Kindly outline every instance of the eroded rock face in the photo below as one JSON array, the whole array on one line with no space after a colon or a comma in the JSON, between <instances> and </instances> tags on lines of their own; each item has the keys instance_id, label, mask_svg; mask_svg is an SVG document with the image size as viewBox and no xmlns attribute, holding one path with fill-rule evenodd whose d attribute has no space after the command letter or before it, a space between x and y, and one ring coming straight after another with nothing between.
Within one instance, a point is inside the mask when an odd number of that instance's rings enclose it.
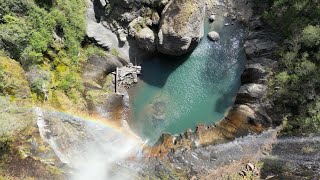
<instances>
[{"instance_id":1,"label":"eroded rock face","mask_svg":"<svg viewBox=\"0 0 320 180\"><path fill-rule=\"evenodd\" d=\"M267 81L267 73L264 67L259 63L255 63L247 65L245 70L241 76L241 81L243 84L252 83L266 83Z\"/></svg>"},{"instance_id":2,"label":"eroded rock face","mask_svg":"<svg viewBox=\"0 0 320 180\"><path fill-rule=\"evenodd\" d=\"M273 40L259 39L254 39L246 41L244 47L245 47L245 51L247 55L247 57L252 58L264 56L262 57L269 57L271 53L272 54L275 49L277 45L276 42L272 41Z\"/></svg>"},{"instance_id":3,"label":"eroded rock face","mask_svg":"<svg viewBox=\"0 0 320 180\"><path fill-rule=\"evenodd\" d=\"M262 99L266 92L268 86L260 84L250 83L251 84L246 84L242 86L241 87L239 91L237 96L236 103L246 103L251 102L253 103L261 99Z\"/></svg>"},{"instance_id":4,"label":"eroded rock face","mask_svg":"<svg viewBox=\"0 0 320 180\"><path fill-rule=\"evenodd\" d=\"M159 38L158 47L159 52L170 55L174 55L177 56L185 54L193 50L199 42L202 37L204 33L203 25L205 13L205 5L204 0L173 0L165 7L162 13L162 19L160 23L160 29L158 35Z\"/></svg>"},{"instance_id":5,"label":"eroded rock face","mask_svg":"<svg viewBox=\"0 0 320 180\"><path fill-rule=\"evenodd\" d=\"M154 52L156 49L155 39L155 35L153 31L148 27L145 27L135 34L135 38L137 41L138 42L138 46L143 49L148 51L149 52Z\"/></svg>"}]
</instances>

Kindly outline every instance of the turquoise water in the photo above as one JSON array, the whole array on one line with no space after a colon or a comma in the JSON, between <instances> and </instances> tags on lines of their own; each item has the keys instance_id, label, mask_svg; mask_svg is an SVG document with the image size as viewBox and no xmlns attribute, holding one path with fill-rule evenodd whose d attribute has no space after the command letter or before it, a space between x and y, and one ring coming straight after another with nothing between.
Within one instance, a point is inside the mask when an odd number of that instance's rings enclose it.
<instances>
[{"instance_id":1,"label":"turquoise water","mask_svg":"<svg viewBox=\"0 0 320 180\"><path fill-rule=\"evenodd\" d=\"M144 139L148 139L151 144L155 142L163 132L176 133L181 133L185 131L189 128L194 129L197 124L210 124L218 121L223 118L225 113L233 104L235 96L240 86L240 76L244 68L246 58L242 46L242 40L245 34L244 26L236 23L234 25L224 26L227 21L220 16L213 24L205 23L205 35L197 47L191 54L181 57L158 56L145 60L142 64L142 72L141 79L133 91L131 98L131 119L129 123L132 129ZM212 42L207 39L206 34L213 30L219 32L221 39L217 42Z\"/></svg>"}]
</instances>

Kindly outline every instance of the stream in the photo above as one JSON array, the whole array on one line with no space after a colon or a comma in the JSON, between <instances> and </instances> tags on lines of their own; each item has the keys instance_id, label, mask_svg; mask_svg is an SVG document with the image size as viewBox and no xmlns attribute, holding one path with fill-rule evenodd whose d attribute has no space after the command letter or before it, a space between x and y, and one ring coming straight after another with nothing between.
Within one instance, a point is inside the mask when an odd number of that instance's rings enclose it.
<instances>
[{"instance_id":1,"label":"stream","mask_svg":"<svg viewBox=\"0 0 320 180\"><path fill-rule=\"evenodd\" d=\"M242 46L246 31L245 26L237 22L226 19L218 15L216 21L212 23L205 22L205 35L197 47L192 53L181 57L171 57L160 55L144 60L142 64L142 74L139 82L131 91L130 101L131 111L131 118L129 122L132 129L145 140L148 140L149 144L154 144L164 131L173 134L181 133L190 128L194 130L197 124L211 124L222 119L229 108L233 105L235 96L240 86L240 77L246 62L246 57ZM212 30L217 31L220 35L221 39L217 42L210 41L206 36Z\"/></svg>"}]
</instances>

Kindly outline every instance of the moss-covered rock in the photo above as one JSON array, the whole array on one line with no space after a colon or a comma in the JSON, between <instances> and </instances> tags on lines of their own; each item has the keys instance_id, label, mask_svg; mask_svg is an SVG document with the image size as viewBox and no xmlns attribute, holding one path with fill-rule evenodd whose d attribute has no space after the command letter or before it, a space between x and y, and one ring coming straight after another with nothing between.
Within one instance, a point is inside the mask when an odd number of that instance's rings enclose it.
<instances>
[{"instance_id":1,"label":"moss-covered rock","mask_svg":"<svg viewBox=\"0 0 320 180\"><path fill-rule=\"evenodd\" d=\"M204 32L203 24L204 22L205 8L205 4L203 0L173 0L165 7L163 11L161 16L160 29L158 35L159 39L158 46L158 50L162 53L170 55L175 55L177 56L185 54L193 50L200 41L203 36Z\"/></svg>"},{"instance_id":2,"label":"moss-covered rock","mask_svg":"<svg viewBox=\"0 0 320 180\"><path fill-rule=\"evenodd\" d=\"M87 104L84 98L80 92L73 88L66 94L64 91L58 90L53 91L50 95L50 99L49 104L56 108L60 110L65 111L76 113L83 113L87 112Z\"/></svg>"}]
</instances>

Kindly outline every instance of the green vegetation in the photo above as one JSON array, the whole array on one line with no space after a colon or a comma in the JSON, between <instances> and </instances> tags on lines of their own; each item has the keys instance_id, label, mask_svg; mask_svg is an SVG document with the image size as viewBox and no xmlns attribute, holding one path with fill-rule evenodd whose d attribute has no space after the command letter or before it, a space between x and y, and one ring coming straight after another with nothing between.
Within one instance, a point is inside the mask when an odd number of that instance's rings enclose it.
<instances>
[{"instance_id":1,"label":"green vegetation","mask_svg":"<svg viewBox=\"0 0 320 180\"><path fill-rule=\"evenodd\" d=\"M13 99L26 99L31 97L31 94L28 82L25 76L25 72L17 62L11 59L4 57L0 57L0 94L3 95L9 96Z\"/></svg>"},{"instance_id":2,"label":"green vegetation","mask_svg":"<svg viewBox=\"0 0 320 180\"><path fill-rule=\"evenodd\" d=\"M84 40L86 27L85 20L86 0L23 0L0 0L0 95L5 96L9 96L11 101L29 98L35 102L45 102L57 108L77 110L85 110L86 103L84 99L85 93L82 76L83 65L90 56L105 56L106 52L99 48L93 45L81 46ZM111 53L118 55L118 52L113 50Z\"/></svg>"},{"instance_id":3,"label":"green vegetation","mask_svg":"<svg viewBox=\"0 0 320 180\"><path fill-rule=\"evenodd\" d=\"M185 29L182 28L185 28L187 23L188 23L190 18L195 12L199 11L198 7L197 6L196 2L192 2L184 0L180 0L175 2L182 5L180 12L174 19L175 25L175 31L178 32Z\"/></svg>"},{"instance_id":4,"label":"green vegetation","mask_svg":"<svg viewBox=\"0 0 320 180\"><path fill-rule=\"evenodd\" d=\"M320 2L313 0L274 0L272 4L271 10L263 15L270 23L274 25L275 29L282 32L284 39L281 49L279 50L280 62L280 68L271 81L271 85L275 90L272 94L276 107L279 112L283 112L287 122L286 133L300 133L320 132L320 44Z\"/></svg>"},{"instance_id":5,"label":"green vegetation","mask_svg":"<svg viewBox=\"0 0 320 180\"><path fill-rule=\"evenodd\" d=\"M84 17L85 7L85 0L70 0L66 1L60 0L55 1L55 4L51 6L47 4L47 8L43 8L35 2L31 0L24 1L14 0L0 0L0 11L2 22L0 26L0 37L3 48L8 51L11 57L13 57L26 65L43 62L43 57L51 51L59 51L63 48L66 52L67 56L66 57L71 59L75 65L77 62L77 56L80 49L80 44L84 36L85 30L85 21Z\"/></svg>"}]
</instances>

